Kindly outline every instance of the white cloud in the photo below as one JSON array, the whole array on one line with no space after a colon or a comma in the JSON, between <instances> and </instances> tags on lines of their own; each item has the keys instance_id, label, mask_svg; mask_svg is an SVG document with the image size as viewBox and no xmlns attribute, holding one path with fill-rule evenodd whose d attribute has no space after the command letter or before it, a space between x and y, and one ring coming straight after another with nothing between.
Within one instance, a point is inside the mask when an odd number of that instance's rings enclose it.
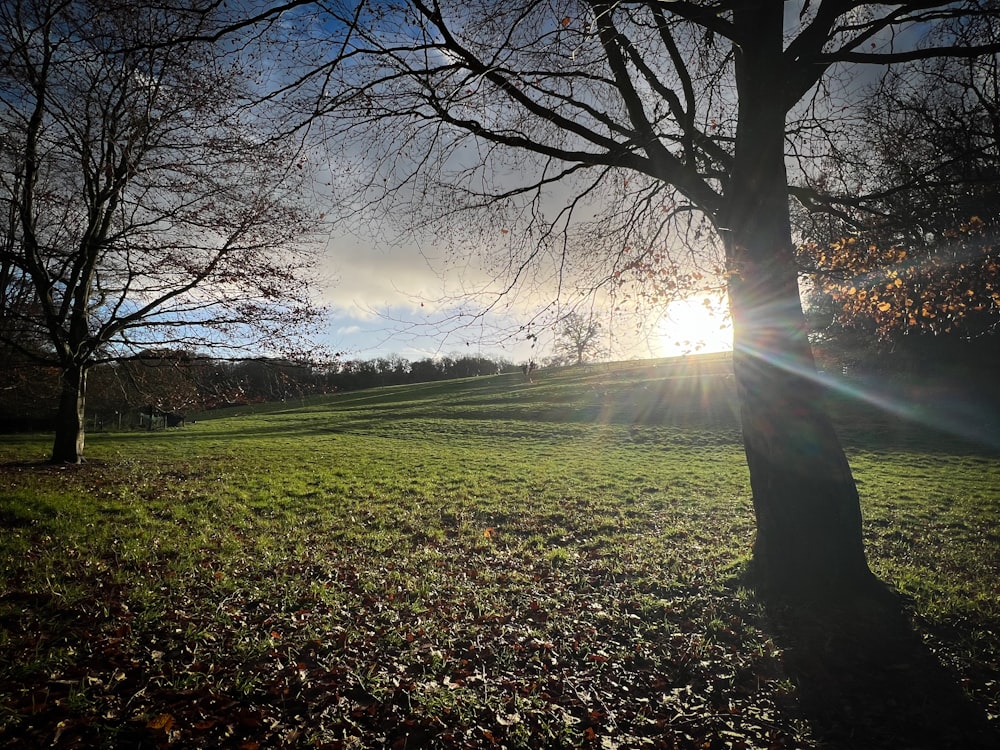
<instances>
[{"instance_id":1,"label":"white cloud","mask_svg":"<svg viewBox=\"0 0 1000 750\"><path fill-rule=\"evenodd\" d=\"M322 302L338 312L370 318L375 316L365 311L387 308L420 309L422 303L426 305L443 297L447 292L447 282L430 264L418 247L412 245L379 248L376 239L339 235L331 238L327 245L323 262L324 270L338 281L322 292Z\"/></svg>"}]
</instances>

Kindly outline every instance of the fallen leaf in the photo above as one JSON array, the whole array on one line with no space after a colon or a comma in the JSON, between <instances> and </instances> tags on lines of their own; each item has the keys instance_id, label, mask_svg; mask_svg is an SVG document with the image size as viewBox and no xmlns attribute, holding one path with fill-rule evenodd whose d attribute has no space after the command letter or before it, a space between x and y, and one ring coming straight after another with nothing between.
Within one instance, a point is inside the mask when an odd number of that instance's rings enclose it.
<instances>
[{"instance_id":1,"label":"fallen leaf","mask_svg":"<svg viewBox=\"0 0 1000 750\"><path fill-rule=\"evenodd\" d=\"M157 730L161 730L168 733L172 728L174 724L174 717L167 713L162 713L147 723L147 728Z\"/></svg>"}]
</instances>

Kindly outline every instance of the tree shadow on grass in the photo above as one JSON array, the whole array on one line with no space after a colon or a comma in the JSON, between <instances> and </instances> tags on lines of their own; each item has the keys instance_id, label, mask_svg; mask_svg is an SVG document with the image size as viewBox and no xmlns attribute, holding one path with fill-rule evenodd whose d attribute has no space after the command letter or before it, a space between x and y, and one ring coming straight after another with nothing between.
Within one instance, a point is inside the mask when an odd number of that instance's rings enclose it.
<instances>
[{"instance_id":1,"label":"tree shadow on grass","mask_svg":"<svg viewBox=\"0 0 1000 750\"><path fill-rule=\"evenodd\" d=\"M811 726L820 748L871 750L991 749L1000 748L1000 728L988 722L985 710L964 691L957 676L944 666L923 641L894 595L846 607L806 607L773 603L766 607L774 641L784 652L783 662L789 679L797 685L798 707Z\"/></svg>"}]
</instances>

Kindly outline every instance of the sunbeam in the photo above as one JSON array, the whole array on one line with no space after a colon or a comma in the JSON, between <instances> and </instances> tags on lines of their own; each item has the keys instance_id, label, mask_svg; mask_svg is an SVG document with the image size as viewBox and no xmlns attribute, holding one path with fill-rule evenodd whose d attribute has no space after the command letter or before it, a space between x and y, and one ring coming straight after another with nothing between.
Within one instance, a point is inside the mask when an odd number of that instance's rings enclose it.
<instances>
[{"instance_id":1,"label":"sunbeam","mask_svg":"<svg viewBox=\"0 0 1000 750\"><path fill-rule=\"evenodd\" d=\"M773 352L742 347L743 351L784 370L817 382L829 391L870 405L888 414L938 430L990 449L1000 449L1000 433L996 414L974 399L970 393L957 390L954 386L948 387L891 381L874 376L855 376L837 375L803 366L788 358L776 356Z\"/></svg>"}]
</instances>

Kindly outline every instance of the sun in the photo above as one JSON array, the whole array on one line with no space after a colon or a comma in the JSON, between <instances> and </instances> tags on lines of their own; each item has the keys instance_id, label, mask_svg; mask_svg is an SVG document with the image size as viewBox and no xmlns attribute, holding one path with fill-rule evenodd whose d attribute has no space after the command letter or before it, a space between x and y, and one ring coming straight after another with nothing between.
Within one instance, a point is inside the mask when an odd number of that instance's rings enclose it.
<instances>
[{"instance_id":1,"label":"sun","mask_svg":"<svg viewBox=\"0 0 1000 750\"><path fill-rule=\"evenodd\" d=\"M733 330L727 307L717 297L702 295L677 300L668 304L658 326L660 357L680 356L686 354L732 351Z\"/></svg>"}]
</instances>

